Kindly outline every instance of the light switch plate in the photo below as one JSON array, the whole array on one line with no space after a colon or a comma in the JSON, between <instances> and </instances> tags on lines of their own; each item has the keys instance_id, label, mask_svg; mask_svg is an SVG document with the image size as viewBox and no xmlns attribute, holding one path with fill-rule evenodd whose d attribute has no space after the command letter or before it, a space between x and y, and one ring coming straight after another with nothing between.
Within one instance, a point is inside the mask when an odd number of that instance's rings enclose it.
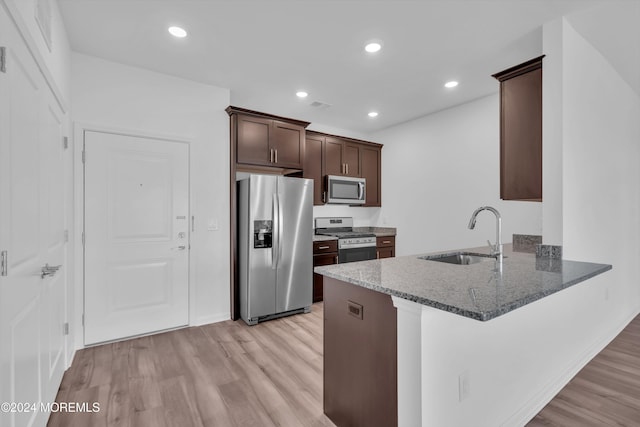
<instances>
[{"instance_id":1,"label":"light switch plate","mask_svg":"<svg viewBox=\"0 0 640 427\"><path fill-rule=\"evenodd\" d=\"M218 224L218 220L214 218L210 218L208 222L207 229L209 231L216 231L219 229Z\"/></svg>"}]
</instances>

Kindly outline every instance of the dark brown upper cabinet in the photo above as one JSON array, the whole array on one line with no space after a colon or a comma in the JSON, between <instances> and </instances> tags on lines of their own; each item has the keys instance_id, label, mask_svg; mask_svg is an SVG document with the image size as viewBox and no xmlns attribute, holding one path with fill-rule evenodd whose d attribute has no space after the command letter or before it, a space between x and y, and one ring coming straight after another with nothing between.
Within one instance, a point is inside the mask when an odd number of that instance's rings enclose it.
<instances>
[{"instance_id":1,"label":"dark brown upper cabinet","mask_svg":"<svg viewBox=\"0 0 640 427\"><path fill-rule=\"evenodd\" d=\"M326 136L323 152L324 160L324 171L323 175L344 175L346 170L344 158L344 141L336 137Z\"/></svg>"},{"instance_id":2,"label":"dark brown upper cabinet","mask_svg":"<svg viewBox=\"0 0 640 427\"><path fill-rule=\"evenodd\" d=\"M351 142L341 137L327 136L326 138L324 154L325 158L325 175L336 175L356 177L360 177L360 143Z\"/></svg>"},{"instance_id":3,"label":"dark brown upper cabinet","mask_svg":"<svg viewBox=\"0 0 640 427\"><path fill-rule=\"evenodd\" d=\"M362 144L357 143L345 142L343 147L345 167L345 171L344 175L352 177L361 177L360 156Z\"/></svg>"},{"instance_id":4,"label":"dark brown upper cabinet","mask_svg":"<svg viewBox=\"0 0 640 427\"><path fill-rule=\"evenodd\" d=\"M232 116L232 124L235 128L232 133L236 136L235 145L236 161L239 165L264 166L285 169L303 170L305 154L305 129L308 123L230 106L226 111Z\"/></svg>"},{"instance_id":5,"label":"dark brown upper cabinet","mask_svg":"<svg viewBox=\"0 0 640 427\"><path fill-rule=\"evenodd\" d=\"M366 197L365 206L381 206L381 146L369 146L363 145L359 147L360 160L361 158L360 166L361 176L366 179Z\"/></svg>"},{"instance_id":6,"label":"dark brown upper cabinet","mask_svg":"<svg viewBox=\"0 0 640 427\"><path fill-rule=\"evenodd\" d=\"M381 153L382 145L374 143L310 131L306 135L306 151L304 173L303 177L314 179L314 205L324 205L325 177L329 175L333 175L357 177L364 177L367 183L366 192L366 203L362 206L381 206Z\"/></svg>"},{"instance_id":7,"label":"dark brown upper cabinet","mask_svg":"<svg viewBox=\"0 0 640 427\"><path fill-rule=\"evenodd\" d=\"M315 133L307 132L305 138L306 142L305 155L305 160L303 173L303 177L315 180L314 181L314 193L313 200L314 205L320 205L324 204L323 199L323 159L323 150L325 142L325 137Z\"/></svg>"},{"instance_id":8,"label":"dark brown upper cabinet","mask_svg":"<svg viewBox=\"0 0 640 427\"><path fill-rule=\"evenodd\" d=\"M500 83L500 197L504 200L542 201L542 62L544 55L493 75Z\"/></svg>"}]
</instances>

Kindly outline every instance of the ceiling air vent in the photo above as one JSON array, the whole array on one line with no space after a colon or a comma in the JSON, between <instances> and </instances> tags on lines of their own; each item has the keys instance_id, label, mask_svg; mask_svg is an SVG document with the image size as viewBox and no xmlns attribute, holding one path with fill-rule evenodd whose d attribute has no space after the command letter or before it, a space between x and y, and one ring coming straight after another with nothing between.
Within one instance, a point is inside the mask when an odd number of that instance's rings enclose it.
<instances>
[{"instance_id":1,"label":"ceiling air vent","mask_svg":"<svg viewBox=\"0 0 640 427\"><path fill-rule=\"evenodd\" d=\"M332 106L330 104L319 101L314 101L309 105L312 107L320 109L326 109Z\"/></svg>"}]
</instances>

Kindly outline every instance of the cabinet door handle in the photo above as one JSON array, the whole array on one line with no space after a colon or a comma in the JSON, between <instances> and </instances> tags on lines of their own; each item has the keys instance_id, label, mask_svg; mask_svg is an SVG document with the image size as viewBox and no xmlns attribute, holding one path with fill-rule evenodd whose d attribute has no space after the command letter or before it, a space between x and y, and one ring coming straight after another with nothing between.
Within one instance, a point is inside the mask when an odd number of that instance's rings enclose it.
<instances>
[{"instance_id":1,"label":"cabinet door handle","mask_svg":"<svg viewBox=\"0 0 640 427\"><path fill-rule=\"evenodd\" d=\"M273 150L275 151L275 163L278 163L278 151L277 149Z\"/></svg>"},{"instance_id":2,"label":"cabinet door handle","mask_svg":"<svg viewBox=\"0 0 640 427\"><path fill-rule=\"evenodd\" d=\"M349 164L346 164L346 174L349 174Z\"/></svg>"},{"instance_id":3,"label":"cabinet door handle","mask_svg":"<svg viewBox=\"0 0 640 427\"><path fill-rule=\"evenodd\" d=\"M392 242L388 240L381 242L384 244L388 244Z\"/></svg>"},{"instance_id":4,"label":"cabinet door handle","mask_svg":"<svg viewBox=\"0 0 640 427\"><path fill-rule=\"evenodd\" d=\"M273 149L270 149L270 162L273 163Z\"/></svg>"},{"instance_id":5,"label":"cabinet door handle","mask_svg":"<svg viewBox=\"0 0 640 427\"><path fill-rule=\"evenodd\" d=\"M337 254L335 257L335 264L338 264L339 262L339 258Z\"/></svg>"},{"instance_id":6,"label":"cabinet door handle","mask_svg":"<svg viewBox=\"0 0 640 427\"><path fill-rule=\"evenodd\" d=\"M331 247L329 246L320 246L319 245L318 250L323 250L328 249Z\"/></svg>"},{"instance_id":7,"label":"cabinet door handle","mask_svg":"<svg viewBox=\"0 0 640 427\"><path fill-rule=\"evenodd\" d=\"M380 259L380 252L378 251L376 251L377 259Z\"/></svg>"}]
</instances>

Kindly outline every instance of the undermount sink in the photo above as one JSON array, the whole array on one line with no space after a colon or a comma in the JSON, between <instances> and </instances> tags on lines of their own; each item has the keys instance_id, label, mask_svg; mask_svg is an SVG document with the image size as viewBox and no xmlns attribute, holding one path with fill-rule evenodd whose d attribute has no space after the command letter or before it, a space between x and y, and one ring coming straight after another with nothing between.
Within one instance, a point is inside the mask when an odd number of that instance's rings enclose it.
<instances>
[{"instance_id":1,"label":"undermount sink","mask_svg":"<svg viewBox=\"0 0 640 427\"><path fill-rule=\"evenodd\" d=\"M481 262L495 260L495 256L485 254L465 252L453 252L455 253L450 253L422 256L418 257L419 259L460 265L467 265L479 263Z\"/></svg>"}]
</instances>

